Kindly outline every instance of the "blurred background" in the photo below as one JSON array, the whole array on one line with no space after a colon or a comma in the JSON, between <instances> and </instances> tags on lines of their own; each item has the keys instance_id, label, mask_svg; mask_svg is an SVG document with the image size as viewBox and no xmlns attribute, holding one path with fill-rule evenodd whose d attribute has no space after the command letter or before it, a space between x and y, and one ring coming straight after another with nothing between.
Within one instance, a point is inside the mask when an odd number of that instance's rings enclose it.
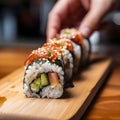
<instances>
[{"instance_id":1,"label":"blurred background","mask_svg":"<svg viewBox=\"0 0 120 120\"><path fill-rule=\"evenodd\" d=\"M23 44L23 43L28 45L31 44L36 44L40 41L41 42L45 40L46 29L47 21L48 14L51 9L55 3L57 1L55 0L0 0L0 45L8 45L19 44ZM96 34L95 37L96 41L92 40L96 43L101 42L107 43L106 42L114 44L120 44L120 17L119 6L115 11L111 13L107 16L105 17L104 21L108 23L109 25L107 29Z\"/></svg>"},{"instance_id":2,"label":"blurred background","mask_svg":"<svg viewBox=\"0 0 120 120\"><path fill-rule=\"evenodd\" d=\"M39 41L41 41L41 42L45 40L46 31L47 19L48 14L54 4L56 0L0 0L0 44L5 45L20 44L24 43L25 45L27 42L28 46L30 44L34 44Z\"/></svg>"},{"instance_id":3,"label":"blurred background","mask_svg":"<svg viewBox=\"0 0 120 120\"><path fill-rule=\"evenodd\" d=\"M25 59L30 52L32 50L40 46L45 42L46 36L46 30L48 14L51 9L57 0L0 0L0 62L0 69L1 67L0 73L0 77L23 65ZM96 31L90 38L92 45L92 52L94 53L107 55L116 56L117 60L120 61L120 48L120 8L119 5L117 9L106 16L105 17L103 21L105 23L107 23L106 29L101 31ZM15 64L14 61L18 61Z\"/></svg>"}]
</instances>

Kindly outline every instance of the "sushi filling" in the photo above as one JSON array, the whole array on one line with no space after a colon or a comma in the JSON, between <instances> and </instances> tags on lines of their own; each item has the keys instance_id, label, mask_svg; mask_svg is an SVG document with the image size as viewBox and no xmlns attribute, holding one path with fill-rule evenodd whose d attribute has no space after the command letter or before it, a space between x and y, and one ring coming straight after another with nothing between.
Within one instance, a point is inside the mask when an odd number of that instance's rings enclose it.
<instances>
[{"instance_id":1,"label":"sushi filling","mask_svg":"<svg viewBox=\"0 0 120 120\"><path fill-rule=\"evenodd\" d=\"M48 77L46 73L43 73L39 76L41 77L36 78L30 85L30 87L32 91L37 93L37 92L41 91L39 90L48 85L49 85L49 81Z\"/></svg>"}]
</instances>

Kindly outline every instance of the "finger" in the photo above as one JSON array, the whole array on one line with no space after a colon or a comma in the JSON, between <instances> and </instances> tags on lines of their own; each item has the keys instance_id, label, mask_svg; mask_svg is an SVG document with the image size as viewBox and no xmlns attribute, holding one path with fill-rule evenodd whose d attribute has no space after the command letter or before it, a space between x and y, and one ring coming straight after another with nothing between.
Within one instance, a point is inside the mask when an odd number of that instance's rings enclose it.
<instances>
[{"instance_id":1,"label":"finger","mask_svg":"<svg viewBox=\"0 0 120 120\"><path fill-rule=\"evenodd\" d=\"M47 36L48 40L50 38L56 37L55 36L57 33L60 27L60 19L58 15L51 15L49 18L47 28Z\"/></svg>"},{"instance_id":2,"label":"finger","mask_svg":"<svg viewBox=\"0 0 120 120\"><path fill-rule=\"evenodd\" d=\"M48 18L47 33L47 38L51 38L55 37L56 33L57 34L61 27L61 24L63 20L64 17L65 19L67 12L68 7L67 4L68 4L66 0L66 2L62 0L58 1L56 5L54 7L50 13Z\"/></svg>"},{"instance_id":3,"label":"finger","mask_svg":"<svg viewBox=\"0 0 120 120\"><path fill-rule=\"evenodd\" d=\"M111 0L92 0L91 7L90 11L87 13L80 26L80 28L79 28L84 37L86 37L86 38L90 36L95 29L96 29L99 24L101 20L108 11L112 5L110 1Z\"/></svg>"}]
</instances>

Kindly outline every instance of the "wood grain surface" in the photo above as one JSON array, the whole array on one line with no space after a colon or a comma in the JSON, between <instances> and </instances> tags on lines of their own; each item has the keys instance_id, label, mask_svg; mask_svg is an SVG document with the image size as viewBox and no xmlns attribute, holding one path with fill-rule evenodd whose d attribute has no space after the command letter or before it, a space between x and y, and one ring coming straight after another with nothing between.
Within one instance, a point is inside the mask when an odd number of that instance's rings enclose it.
<instances>
[{"instance_id":1,"label":"wood grain surface","mask_svg":"<svg viewBox=\"0 0 120 120\"><path fill-rule=\"evenodd\" d=\"M109 66L111 62L111 59L106 59L91 64L88 68L79 73L77 77L74 79L74 86L75 87L66 89L64 96L60 99L46 99L30 98L26 98L22 90L23 84L23 79L24 71L23 67L19 69L7 76L0 80L0 102L1 100L0 107L0 117L4 119L54 119L79 119L85 111L93 99L97 92L100 87L104 81L105 80L104 78L108 71L106 70L109 70Z\"/></svg>"},{"instance_id":2,"label":"wood grain surface","mask_svg":"<svg viewBox=\"0 0 120 120\"><path fill-rule=\"evenodd\" d=\"M113 70L111 75L106 84L104 84L103 88L99 94L99 95L94 102L89 110L88 114L86 115L85 119L90 120L120 120L120 67L118 64Z\"/></svg>"}]
</instances>

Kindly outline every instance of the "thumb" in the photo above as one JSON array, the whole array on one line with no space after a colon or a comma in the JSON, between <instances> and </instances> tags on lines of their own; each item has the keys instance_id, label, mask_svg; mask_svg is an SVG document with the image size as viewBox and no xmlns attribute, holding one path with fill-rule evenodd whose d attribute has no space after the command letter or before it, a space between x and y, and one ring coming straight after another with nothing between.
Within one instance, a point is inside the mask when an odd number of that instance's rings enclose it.
<instances>
[{"instance_id":1,"label":"thumb","mask_svg":"<svg viewBox=\"0 0 120 120\"><path fill-rule=\"evenodd\" d=\"M80 25L79 29L81 33L82 33L84 37L88 38L93 32L95 30L96 30L99 25L101 20L104 16L109 10L112 5L112 1L111 3L110 0L91 0L91 4L90 9L89 11L83 19Z\"/></svg>"}]
</instances>

